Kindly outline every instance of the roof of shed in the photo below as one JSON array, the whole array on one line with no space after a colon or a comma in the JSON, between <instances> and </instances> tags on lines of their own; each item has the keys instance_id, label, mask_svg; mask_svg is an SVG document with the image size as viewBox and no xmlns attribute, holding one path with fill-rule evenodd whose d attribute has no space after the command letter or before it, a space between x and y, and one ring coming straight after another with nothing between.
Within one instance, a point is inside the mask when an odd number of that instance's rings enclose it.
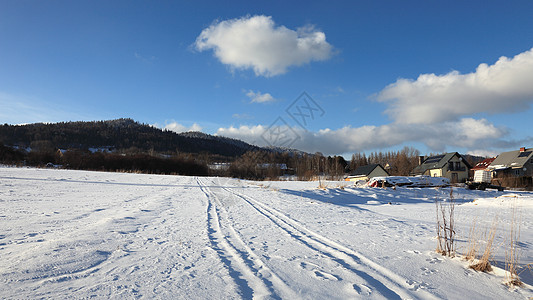
<instances>
[{"instance_id":1,"label":"roof of shed","mask_svg":"<svg viewBox=\"0 0 533 300\"><path fill-rule=\"evenodd\" d=\"M488 166L497 158L493 157L495 158L489 158L485 159L482 161L476 164L472 169L473 170L484 170L488 168Z\"/></svg>"},{"instance_id":2,"label":"roof of shed","mask_svg":"<svg viewBox=\"0 0 533 300\"><path fill-rule=\"evenodd\" d=\"M355 169L350 175L351 176L355 176L370 175L371 172L379 166L380 167L384 170L386 170L379 164L368 164L370 165L361 166Z\"/></svg>"}]
</instances>

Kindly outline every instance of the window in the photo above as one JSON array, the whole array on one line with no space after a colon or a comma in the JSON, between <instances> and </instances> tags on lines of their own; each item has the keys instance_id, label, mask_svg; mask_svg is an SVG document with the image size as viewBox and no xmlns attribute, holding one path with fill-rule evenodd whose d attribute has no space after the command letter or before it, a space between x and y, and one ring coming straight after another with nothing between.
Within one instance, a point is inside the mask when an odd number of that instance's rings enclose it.
<instances>
[{"instance_id":1,"label":"window","mask_svg":"<svg viewBox=\"0 0 533 300\"><path fill-rule=\"evenodd\" d=\"M461 162L449 162L449 167L447 168L451 171L463 171L462 167L461 166Z\"/></svg>"},{"instance_id":2,"label":"window","mask_svg":"<svg viewBox=\"0 0 533 300\"><path fill-rule=\"evenodd\" d=\"M518 157L527 157L533 152L531 151L524 151L526 152L521 152Z\"/></svg>"}]
</instances>

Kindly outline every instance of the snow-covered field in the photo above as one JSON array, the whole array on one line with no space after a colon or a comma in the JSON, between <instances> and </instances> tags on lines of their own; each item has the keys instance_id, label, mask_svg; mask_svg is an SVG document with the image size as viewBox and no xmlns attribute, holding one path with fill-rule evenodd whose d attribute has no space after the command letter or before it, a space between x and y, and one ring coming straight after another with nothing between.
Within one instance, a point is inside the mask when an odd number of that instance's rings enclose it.
<instances>
[{"instance_id":1,"label":"snow-covered field","mask_svg":"<svg viewBox=\"0 0 533 300\"><path fill-rule=\"evenodd\" d=\"M326 299L373 298L384 299L527 299L533 296L533 277L528 270L520 275L526 287L508 289L500 272L482 274L467 268L469 263L457 258L451 259L435 253L435 199L448 199L450 189L393 189L340 187L349 183L329 182L326 190L317 188L318 182L255 182L223 178L147 175L0 167L0 298L148 298L203 299L239 298ZM465 253L470 229L475 219L480 234L498 217L493 264L503 267L513 204L518 208L521 234L519 243L522 263L533 263L533 194L524 192L471 191L456 188L453 195L459 204L455 209L458 253Z\"/></svg>"}]
</instances>

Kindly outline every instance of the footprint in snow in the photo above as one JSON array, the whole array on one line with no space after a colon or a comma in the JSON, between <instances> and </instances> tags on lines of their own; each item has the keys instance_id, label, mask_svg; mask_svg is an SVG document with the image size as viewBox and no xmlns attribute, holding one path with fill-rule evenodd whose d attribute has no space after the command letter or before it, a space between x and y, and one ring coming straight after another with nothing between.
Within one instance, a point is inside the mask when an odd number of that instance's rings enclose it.
<instances>
[{"instance_id":1,"label":"footprint in snow","mask_svg":"<svg viewBox=\"0 0 533 300\"><path fill-rule=\"evenodd\" d=\"M434 264L441 263L443 260L439 258L435 257L431 258L426 259L426 262L427 260L430 264Z\"/></svg>"},{"instance_id":2,"label":"footprint in snow","mask_svg":"<svg viewBox=\"0 0 533 300\"><path fill-rule=\"evenodd\" d=\"M474 276L475 274L475 272L473 270L469 269L465 269L464 272L464 274L468 277Z\"/></svg>"},{"instance_id":3,"label":"footprint in snow","mask_svg":"<svg viewBox=\"0 0 533 300\"><path fill-rule=\"evenodd\" d=\"M363 284L353 284L353 288L359 295L368 296L372 293L372 289L367 286Z\"/></svg>"},{"instance_id":4,"label":"footprint in snow","mask_svg":"<svg viewBox=\"0 0 533 300\"><path fill-rule=\"evenodd\" d=\"M317 278L323 280L337 281L341 281L343 279L342 278L338 276L324 271L319 269L318 265L317 265L310 263L303 262L299 264L303 269L309 271Z\"/></svg>"},{"instance_id":5,"label":"footprint in snow","mask_svg":"<svg viewBox=\"0 0 533 300\"><path fill-rule=\"evenodd\" d=\"M430 286L426 283L422 282L418 282L411 280L407 280L406 282L409 286L409 290L416 291L417 291L421 289L428 289L429 287Z\"/></svg>"},{"instance_id":6,"label":"footprint in snow","mask_svg":"<svg viewBox=\"0 0 533 300\"><path fill-rule=\"evenodd\" d=\"M438 270L426 268L425 267L421 267L423 268L419 268L423 271L422 274L422 275L427 276L433 274L438 273Z\"/></svg>"}]
</instances>

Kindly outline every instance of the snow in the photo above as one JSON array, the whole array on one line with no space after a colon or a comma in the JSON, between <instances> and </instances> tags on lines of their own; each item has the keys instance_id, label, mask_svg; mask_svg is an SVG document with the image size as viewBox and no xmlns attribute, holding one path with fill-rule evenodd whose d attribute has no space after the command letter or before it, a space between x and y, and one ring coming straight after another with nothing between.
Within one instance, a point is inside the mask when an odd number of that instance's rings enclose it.
<instances>
[{"instance_id":1,"label":"snow","mask_svg":"<svg viewBox=\"0 0 533 300\"><path fill-rule=\"evenodd\" d=\"M211 299L216 298L351 299L527 299L533 296L533 277L527 269L520 276L527 286L520 288L510 288L503 284L505 272L497 268L491 273L479 273L468 268L469 263L458 257L448 258L435 253L435 200L449 202L450 188L357 188L347 182L322 182L327 188L318 188L318 182L283 181L259 182L221 178L152 175L0 167L0 298L142 298ZM458 253L464 253L473 219L477 221L476 228L483 232L498 217L493 264L503 268L513 206L519 211L521 261L525 264L533 261L533 194L524 192L473 191L453 187Z\"/></svg>"},{"instance_id":2,"label":"snow","mask_svg":"<svg viewBox=\"0 0 533 300\"><path fill-rule=\"evenodd\" d=\"M383 182L386 182L390 186L398 186L421 187L439 187L450 186L450 180L444 177L434 177L423 175L417 176L392 176L374 177L369 180L367 184L368 186L372 186L381 187Z\"/></svg>"}]
</instances>

